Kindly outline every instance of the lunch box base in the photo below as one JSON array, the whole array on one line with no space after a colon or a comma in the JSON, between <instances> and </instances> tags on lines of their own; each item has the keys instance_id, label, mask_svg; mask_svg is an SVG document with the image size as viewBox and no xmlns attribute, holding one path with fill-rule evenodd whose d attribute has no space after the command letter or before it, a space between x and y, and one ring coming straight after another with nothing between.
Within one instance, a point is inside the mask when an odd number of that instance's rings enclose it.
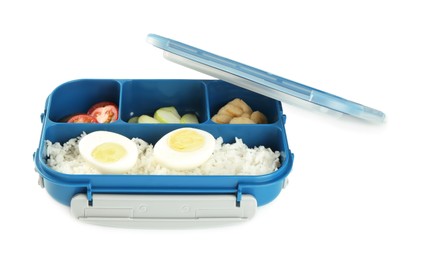
<instances>
[{"instance_id":1,"label":"lunch box base","mask_svg":"<svg viewBox=\"0 0 424 260\"><path fill-rule=\"evenodd\" d=\"M54 90L47 100L42 118L43 128L39 146L34 157L36 168L42 178L47 192L57 201L72 208L73 202L77 197L79 202L88 206L83 212L91 212L98 196L110 196L118 198L123 195L128 196L143 196L139 204L143 204L144 196L175 196L188 196L203 196L208 199L222 197L233 199L236 212L245 198L254 199L255 207L264 205L272 201L279 195L293 164L293 155L289 149L284 126L286 121L280 102L220 80L116 80L110 79L90 80L76 80L65 83ZM272 173L260 175L185 175L91 174L65 174L51 169L47 164L46 141L64 143L73 138L99 130L113 132L129 138L140 138L154 145L163 135L183 127L195 128L208 132L216 138L221 137L224 143L233 143L237 137L250 148L262 146L280 152L280 167ZM227 103L236 98L240 98L250 105L254 111L259 110L269 119L266 124L252 124L240 125L218 124L212 121L212 117ZM103 101L113 101L119 108L118 119L112 123L67 123L62 120L72 114L87 111L92 104ZM200 124L132 124L127 121L132 117L144 114L153 115L156 109L174 105L180 114L195 113ZM104 205L102 210L115 212ZM87 202L80 202L81 195ZM86 213L77 218L88 217ZM143 220L134 220L134 222L147 222ZM112 223L122 223L119 219ZM223 213L222 218L227 218Z\"/></svg>"}]
</instances>

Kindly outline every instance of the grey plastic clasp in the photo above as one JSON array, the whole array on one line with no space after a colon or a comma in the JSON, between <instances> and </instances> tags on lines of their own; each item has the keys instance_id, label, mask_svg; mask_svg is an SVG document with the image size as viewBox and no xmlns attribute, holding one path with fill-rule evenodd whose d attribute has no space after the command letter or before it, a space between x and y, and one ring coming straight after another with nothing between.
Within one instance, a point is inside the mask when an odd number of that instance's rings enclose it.
<instances>
[{"instance_id":1,"label":"grey plastic clasp","mask_svg":"<svg viewBox=\"0 0 424 260\"><path fill-rule=\"evenodd\" d=\"M44 188L45 187L44 183L44 179L41 175L36 167L35 166L34 171L39 175L38 178L38 185L42 188Z\"/></svg>"},{"instance_id":2,"label":"grey plastic clasp","mask_svg":"<svg viewBox=\"0 0 424 260\"><path fill-rule=\"evenodd\" d=\"M45 186L44 183L44 179L40 174L38 180L38 185L42 188L46 187Z\"/></svg>"},{"instance_id":3,"label":"grey plastic clasp","mask_svg":"<svg viewBox=\"0 0 424 260\"><path fill-rule=\"evenodd\" d=\"M92 202L90 205L86 194L77 194L71 201L71 211L72 215L81 221L89 223L107 226L134 228L181 228L216 225L233 222L240 222L248 220L252 218L256 212L257 204L256 199L250 195L244 194L238 205L235 195L156 195L134 194L93 194Z\"/></svg>"},{"instance_id":4,"label":"grey plastic clasp","mask_svg":"<svg viewBox=\"0 0 424 260\"><path fill-rule=\"evenodd\" d=\"M282 187L282 189L288 188L287 187L289 183L289 179L286 177L284 180Z\"/></svg>"},{"instance_id":5,"label":"grey plastic clasp","mask_svg":"<svg viewBox=\"0 0 424 260\"><path fill-rule=\"evenodd\" d=\"M42 124L44 122L45 114L44 112L40 114L40 119Z\"/></svg>"}]
</instances>

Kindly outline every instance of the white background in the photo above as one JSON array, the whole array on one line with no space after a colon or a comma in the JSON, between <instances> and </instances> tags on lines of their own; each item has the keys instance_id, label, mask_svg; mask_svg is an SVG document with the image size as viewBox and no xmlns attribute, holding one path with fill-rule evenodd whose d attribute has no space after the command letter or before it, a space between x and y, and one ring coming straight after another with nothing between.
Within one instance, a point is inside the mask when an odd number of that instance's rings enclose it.
<instances>
[{"instance_id":1,"label":"white background","mask_svg":"<svg viewBox=\"0 0 424 260\"><path fill-rule=\"evenodd\" d=\"M0 236L2 241L1 259L35 258L40 259L368 259L424 259L424 191L422 94L424 65L423 8L418 1L277 1L258 1L254 5L244 1L149 1L143 4L136 1L72 1L66 2L40 0L36 1L2 1L0 5L0 30L1 124L3 132L1 144L2 171ZM83 78L210 78L164 60L161 51L145 42L148 32L175 39L293 80L324 90L384 111L388 116L385 124L371 124L310 112L288 105L284 105L290 147L296 156L288 187L271 203L260 208L256 216L245 224L215 228L188 230L139 230L108 228L84 224L72 218L68 208L56 202L37 185L38 176L33 170L32 154L37 147L41 130L39 115L43 111L45 99L55 87L69 80Z\"/></svg>"}]
</instances>

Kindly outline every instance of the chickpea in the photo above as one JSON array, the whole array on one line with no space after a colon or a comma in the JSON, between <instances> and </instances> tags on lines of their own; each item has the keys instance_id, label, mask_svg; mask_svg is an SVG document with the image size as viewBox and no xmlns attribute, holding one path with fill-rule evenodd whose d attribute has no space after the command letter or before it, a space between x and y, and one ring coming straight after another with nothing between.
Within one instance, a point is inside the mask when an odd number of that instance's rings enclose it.
<instances>
[{"instance_id":1,"label":"chickpea","mask_svg":"<svg viewBox=\"0 0 424 260\"><path fill-rule=\"evenodd\" d=\"M256 111L251 114L250 119L256 123L261 124L266 124L268 122L266 116L262 113L258 111Z\"/></svg>"},{"instance_id":2,"label":"chickpea","mask_svg":"<svg viewBox=\"0 0 424 260\"><path fill-rule=\"evenodd\" d=\"M227 104L218 111L218 114L223 115L227 115L233 117L238 117L242 115L243 114L243 110L239 107L236 106L232 104Z\"/></svg>"},{"instance_id":3,"label":"chickpea","mask_svg":"<svg viewBox=\"0 0 424 260\"><path fill-rule=\"evenodd\" d=\"M249 118L241 117L235 117L228 123L233 124L255 124L255 122Z\"/></svg>"},{"instance_id":4,"label":"chickpea","mask_svg":"<svg viewBox=\"0 0 424 260\"><path fill-rule=\"evenodd\" d=\"M223 124L256 124L256 123L260 124L264 124L268 122L266 116L262 113L258 111L253 112L251 107L247 104L240 98L235 98L220 109L217 114L212 117L212 121L216 123Z\"/></svg>"},{"instance_id":5,"label":"chickpea","mask_svg":"<svg viewBox=\"0 0 424 260\"><path fill-rule=\"evenodd\" d=\"M242 99L238 98L235 99L229 102L229 104L232 104L242 109L244 113L246 113L250 115L253 111L249 105L245 103Z\"/></svg>"},{"instance_id":6,"label":"chickpea","mask_svg":"<svg viewBox=\"0 0 424 260\"><path fill-rule=\"evenodd\" d=\"M233 118L234 117L222 114L217 114L213 116L211 120L216 123L221 124L228 124Z\"/></svg>"}]
</instances>

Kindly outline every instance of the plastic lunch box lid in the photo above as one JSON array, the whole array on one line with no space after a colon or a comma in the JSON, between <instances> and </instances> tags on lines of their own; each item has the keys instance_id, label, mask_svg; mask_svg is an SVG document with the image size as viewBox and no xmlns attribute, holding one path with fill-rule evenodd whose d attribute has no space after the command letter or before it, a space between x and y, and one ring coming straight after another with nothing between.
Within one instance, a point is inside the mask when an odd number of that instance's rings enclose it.
<instances>
[{"instance_id":1,"label":"plastic lunch box lid","mask_svg":"<svg viewBox=\"0 0 424 260\"><path fill-rule=\"evenodd\" d=\"M362 119L375 122L383 122L385 118L385 114L378 110L353 102L332 94L298 83L240 63L205 51L177 41L150 33L147 37L147 41L153 45L164 50L164 57L167 59L179 64L247 89L278 100L299 104L311 108L317 108L320 110L326 110L330 109Z\"/></svg>"}]
</instances>

